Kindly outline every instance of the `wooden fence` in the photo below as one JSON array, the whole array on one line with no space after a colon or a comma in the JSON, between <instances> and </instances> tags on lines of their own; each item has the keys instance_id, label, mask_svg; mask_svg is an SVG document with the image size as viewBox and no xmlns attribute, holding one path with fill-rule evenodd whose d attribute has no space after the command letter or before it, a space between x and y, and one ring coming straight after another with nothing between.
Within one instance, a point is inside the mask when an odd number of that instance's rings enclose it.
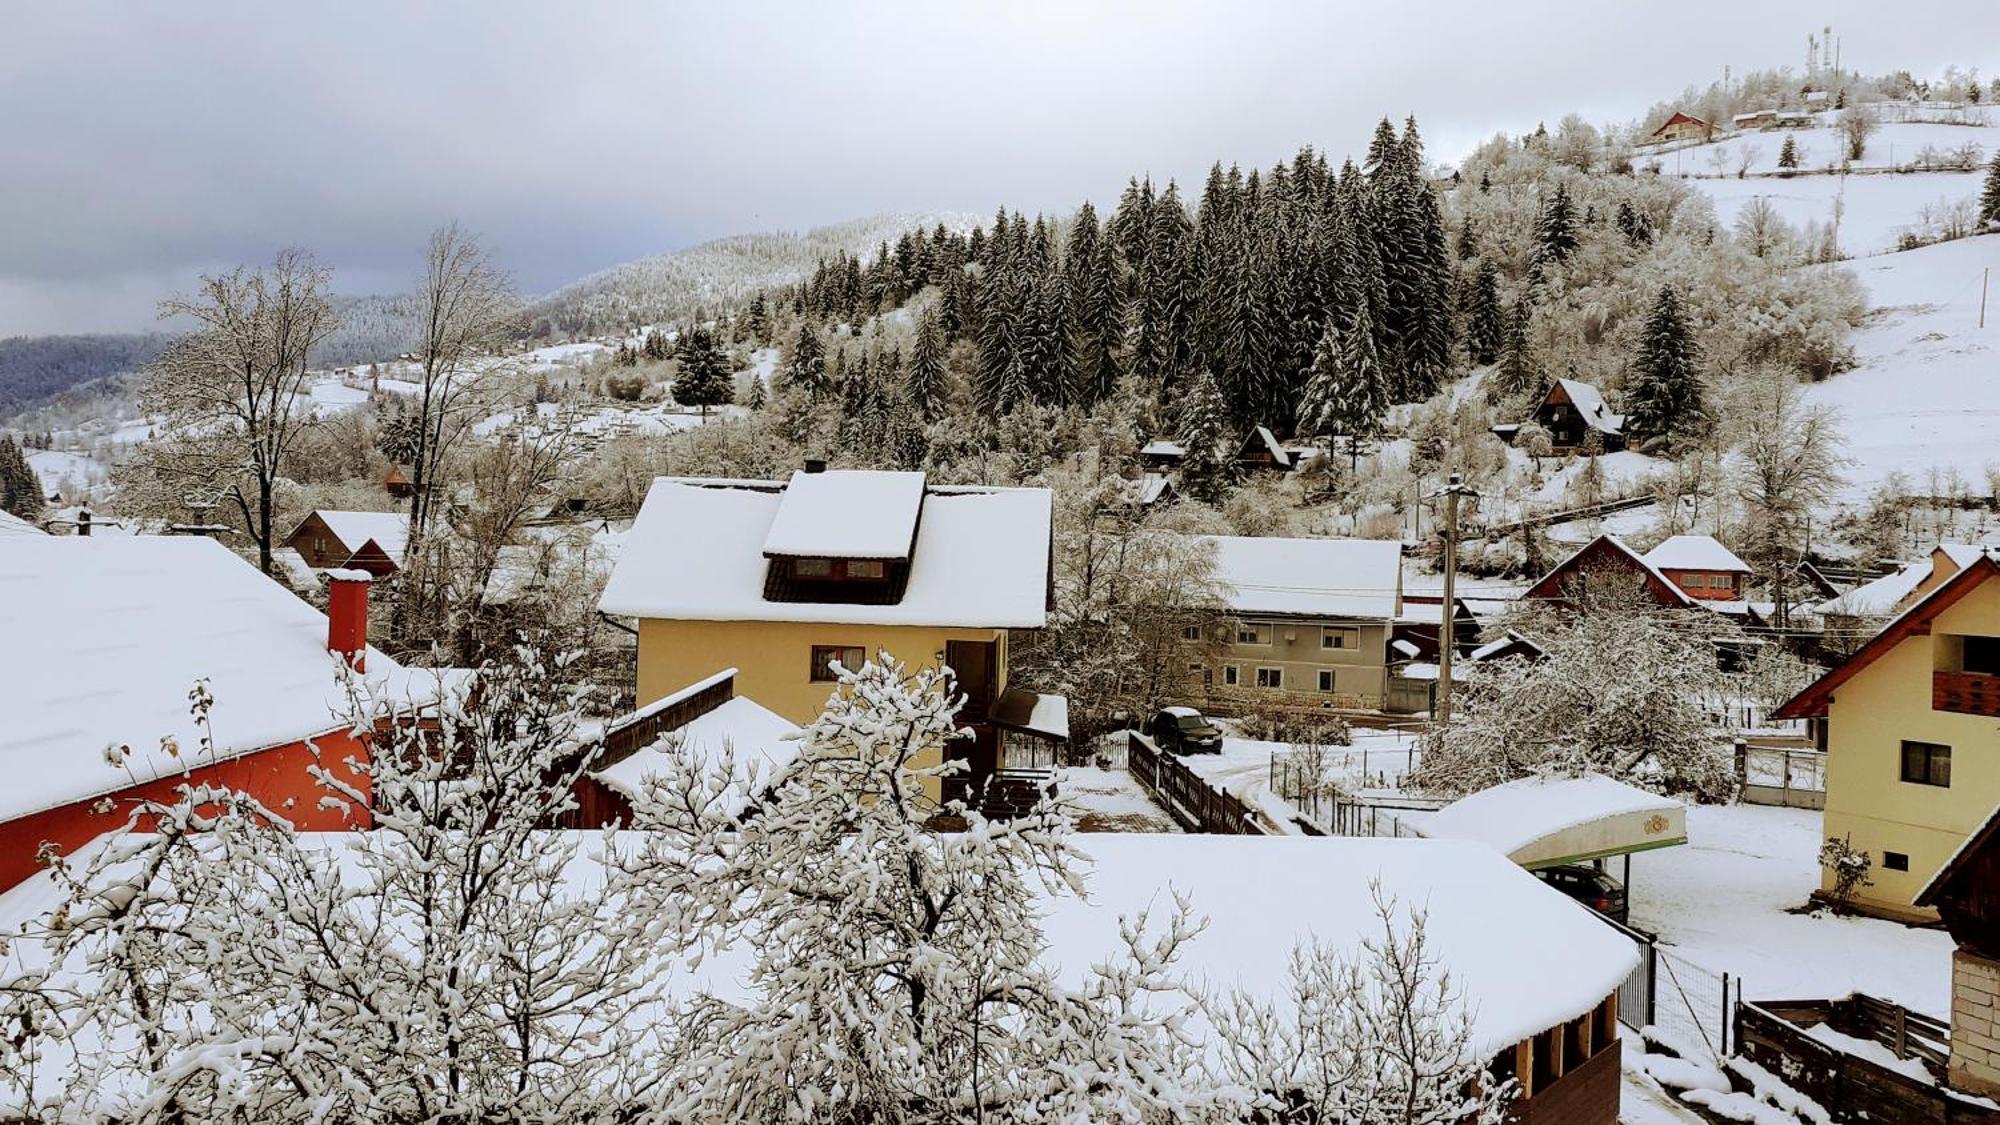
<instances>
[{"instance_id":1,"label":"wooden fence","mask_svg":"<svg viewBox=\"0 0 2000 1125\"><path fill-rule=\"evenodd\" d=\"M1183 827L1190 831L1213 834L1265 834L1256 816L1236 797L1211 785L1173 756L1162 752L1152 740L1135 730L1128 733L1127 769L1154 796Z\"/></svg>"},{"instance_id":2,"label":"wooden fence","mask_svg":"<svg viewBox=\"0 0 2000 1125\"><path fill-rule=\"evenodd\" d=\"M1788 1084L1827 1109L1834 1122L1892 1122L1931 1125L2000 1125L2000 1110L1956 1096L1941 1084L1949 1042L1948 1024L1875 998L1858 994L1839 1000L1741 1002L1736 1005L1736 1050L1741 1056L1787 1079ZM1921 1060L1937 1079L1927 1080L1851 1052L1808 1034L1807 1028L1823 1024L1848 1036L1881 1044L1900 1059Z\"/></svg>"}]
</instances>

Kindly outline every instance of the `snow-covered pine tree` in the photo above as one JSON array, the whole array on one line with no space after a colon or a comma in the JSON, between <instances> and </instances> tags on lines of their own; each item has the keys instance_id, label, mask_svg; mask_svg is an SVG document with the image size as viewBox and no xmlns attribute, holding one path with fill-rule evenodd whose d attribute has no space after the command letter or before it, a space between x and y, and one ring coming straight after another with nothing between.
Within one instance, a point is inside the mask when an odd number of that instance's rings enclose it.
<instances>
[{"instance_id":1,"label":"snow-covered pine tree","mask_svg":"<svg viewBox=\"0 0 2000 1125\"><path fill-rule=\"evenodd\" d=\"M1071 226L1063 258L1063 279L1068 288L1068 341L1074 400L1087 408L1111 393L1118 376L1116 357L1121 327L1111 244L1102 230L1094 207L1087 201L1082 204Z\"/></svg>"},{"instance_id":2,"label":"snow-covered pine tree","mask_svg":"<svg viewBox=\"0 0 2000 1125\"><path fill-rule=\"evenodd\" d=\"M1996 151L1989 168L1980 199L1979 219L1983 223L1991 223L2000 222L2000 151Z\"/></svg>"},{"instance_id":3,"label":"snow-covered pine tree","mask_svg":"<svg viewBox=\"0 0 2000 1125\"><path fill-rule=\"evenodd\" d=\"M1227 493L1232 479L1232 465L1224 446L1227 406L1212 374L1203 369L1185 380L1178 409L1176 439L1183 448L1179 485L1180 491L1189 497L1209 503L1219 502Z\"/></svg>"},{"instance_id":4,"label":"snow-covered pine tree","mask_svg":"<svg viewBox=\"0 0 2000 1125\"><path fill-rule=\"evenodd\" d=\"M827 388L827 378L825 346L816 330L809 324L802 324L782 370L785 386L817 396Z\"/></svg>"},{"instance_id":5,"label":"snow-covered pine tree","mask_svg":"<svg viewBox=\"0 0 2000 1125\"><path fill-rule=\"evenodd\" d=\"M1578 245L1577 222L1574 208L1565 183L1560 181L1544 206L1536 222L1536 258L1542 262L1564 262Z\"/></svg>"},{"instance_id":6,"label":"snow-covered pine tree","mask_svg":"<svg viewBox=\"0 0 2000 1125\"><path fill-rule=\"evenodd\" d=\"M1507 317L1503 348L1494 374L1497 389L1500 395L1518 402L1541 392L1546 382L1529 333L1532 311L1525 299L1516 302Z\"/></svg>"},{"instance_id":7,"label":"snow-covered pine tree","mask_svg":"<svg viewBox=\"0 0 2000 1125\"><path fill-rule=\"evenodd\" d=\"M1506 342L1505 318L1501 307L1498 286L1497 270L1490 260L1481 259L1469 292L1466 322L1466 340L1469 357L1474 365L1489 365L1498 361Z\"/></svg>"},{"instance_id":8,"label":"snow-covered pine tree","mask_svg":"<svg viewBox=\"0 0 2000 1125\"><path fill-rule=\"evenodd\" d=\"M45 507L45 498L40 481L21 448L10 435L0 433L0 510L32 522L40 519Z\"/></svg>"},{"instance_id":9,"label":"snow-covered pine tree","mask_svg":"<svg viewBox=\"0 0 2000 1125\"><path fill-rule=\"evenodd\" d=\"M699 406L704 420L711 406L729 403L734 400L734 383L728 358L711 330L704 326L691 329L682 337L678 373L672 387L675 400L682 405Z\"/></svg>"},{"instance_id":10,"label":"snow-covered pine tree","mask_svg":"<svg viewBox=\"0 0 2000 1125\"><path fill-rule=\"evenodd\" d=\"M1370 311L1364 301L1349 316L1331 316L1314 355L1301 412L1311 420L1313 431L1346 437L1351 467L1357 467L1360 448L1365 441L1379 434L1388 402L1385 378L1375 350Z\"/></svg>"},{"instance_id":11,"label":"snow-covered pine tree","mask_svg":"<svg viewBox=\"0 0 2000 1125\"><path fill-rule=\"evenodd\" d=\"M920 319L905 377L906 396L920 417L927 423L941 417L947 406L946 342L942 316L939 310L934 306Z\"/></svg>"},{"instance_id":12,"label":"snow-covered pine tree","mask_svg":"<svg viewBox=\"0 0 2000 1125\"><path fill-rule=\"evenodd\" d=\"M1172 181L1151 207L1153 221L1147 246L1145 275L1140 282L1140 311L1134 368L1154 388L1167 392L1184 374L1192 354L1193 318L1199 295L1191 224Z\"/></svg>"},{"instance_id":13,"label":"snow-covered pine tree","mask_svg":"<svg viewBox=\"0 0 2000 1125\"><path fill-rule=\"evenodd\" d=\"M1794 135L1788 132L1781 146L1778 158L1778 167L1782 169L1798 169L1800 160L1798 149Z\"/></svg>"},{"instance_id":14,"label":"snow-covered pine tree","mask_svg":"<svg viewBox=\"0 0 2000 1125\"><path fill-rule=\"evenodd\" d=\"M1707 424L1703 385L1700 370L1701 352L1676 291L1670 286L1662 287L1643 328L1626 397L1627 433L1640 438L1689 436L1699 433Z\"/></svg>"}]
</instances>

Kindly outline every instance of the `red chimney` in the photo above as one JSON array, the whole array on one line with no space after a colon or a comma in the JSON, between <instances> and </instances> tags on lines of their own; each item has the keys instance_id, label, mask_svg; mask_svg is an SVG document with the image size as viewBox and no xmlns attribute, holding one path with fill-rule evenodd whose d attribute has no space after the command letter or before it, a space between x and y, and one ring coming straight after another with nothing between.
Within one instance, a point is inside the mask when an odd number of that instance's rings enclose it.
<instances>
[{"instance_id":1,"label":"red chimney","mask_svg":"<svg viewBox=\"0 0 2000 1125\"><path fill-rule=\"evenodd\" d=\"M357 672L364 672L369 594L371 577L367 572L353 569L329 570L328 650L339 655Z\"/></svg>"}]
</instances>

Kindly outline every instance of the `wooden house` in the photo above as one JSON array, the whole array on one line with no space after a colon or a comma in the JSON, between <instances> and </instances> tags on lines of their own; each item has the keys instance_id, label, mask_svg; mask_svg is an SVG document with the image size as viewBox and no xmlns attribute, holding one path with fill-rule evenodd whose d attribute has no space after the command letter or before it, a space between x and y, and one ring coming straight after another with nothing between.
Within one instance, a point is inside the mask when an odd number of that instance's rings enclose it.
<instances>
[{"instance_id":1,"label":"wooden house","mask_svg":"<svg viewBox=\"0 0 2000 1125\"><path fill-rule=\"evenodd\" d=\"M1699 117L1677 110L1649 135L1649 143L1660 144L1685 141L1707 141L1713 138L1714 126Z\"/></svg>"},{"instance_id":2,"label":"wooden house","mask_svg":"<svg viewBox=\"0 0 2000 1125\"><path fill-rule=\"evenodd\" d=\"M829 470L815 462L785 481L660 478L653 483L598 605L602 613L638 619L637 702L648 705L730 666L736 688L796 725L812 723L839 681L834 665L855 669L884 651L913 669L941 665L952 669L967 700L958 717L973 733L962 749L971 783L978 786L1006 765L1003 752L1010 715L1039 713L1031 702L1009 701L1008 656L1010 632L1043 628L1052 596L1052 497L1047 489L928 485L923 473ZM1067 735L1028 725L1017 733L1054 740Z\"/></svg>"},{"instance_id":3,"label":"wooden house","mask_svg":"<svg viewBox=\"0 0 2000 1125\"><path fill-rule=\"evenodd\" d=\"M334 658L347 662L372 681L378 697L423 705L447 687L456 673L406 668L366 646L368 581L342 574L331 581L329 613L322 614L213 540L203 537L21 536L0 550L0 588L32 591L33 597L0 598L0 636L34 639L35 656L10 673L7 722L0 725L0 760L15 764L0 800L0 889L13 886L41 869L35 857L45 843L68 853L122 824L141 800L173 801L180 785L211 783L240 789L279 811L301 830L345 830L368 825L368 813L318 783L309 771L322 765L366 793L369 777L344 763L368 761L369 747L352 733ZM204 681L214 702L206 728L189 711L189 688Z\"/></svg>"},{"instance_id":4,"label":"wooden house","mask_svg":"<svg viewBox=\"0 0 2000 1125\"><path fill-rule=\"evenodd\" d=\"M385 475L383 485L387 494L396 499L407 499L415 495L415 487L399 467L392 466Z\"/></svg>"},{"instance_id":5,"label":"wooden house","mask_svg":"<svg viewBox=\"0 0 2000 1125\"><path fill-rule=\"evenodd\" d=\"M1168 437L1155 437L1139 449L1138 458L1143 469L1148 473L1159 473L1178 468L1185 455L1185 448L1175 439Z\"/></svg>"},{"instance_id":6,"label":"wooden house","mask_svg":"<svg viewBox=\"0 0 2000 1125\"><path fill-rule=\"evenodd\" d=\"M1713 537L1704 535L1678 535L1669 537L1643 556L1644 560L1680 589L1695 599L1714 602L1740 602L1746 598L1752 570L1746 563Z\"/></svg>"},{"instance_id":7,"label":"wooden house","mask_svg":"<svg viewBox=\"0 0 2000 1125\"><path fill-rule=\"evenodd\" d=\"M1549 434L1552 454L1571 454L1593 450L1615 452L1625 448L1624 415L1612 411L1602 393L1593 385L1570 379L1558 379L1553 383L1536 409L1532 420ZM1511 445L1516 440L1522 423L1494 426L1493 432Z\"/></svg>"},{"instance_id":8,"label":"wooden house","mask_svg":"<svg viewBox=\"0 0 2000 1125\"><path fill-rule=\"evenodd\" d=\"M401 513L317 510L306 515L281 544L296 550L307 565L315 569L340 568L364 570L379 578L399 571L405 563L404 551L407 544L409 517Z\"/></svg>"},{"instance_id":9,"label":"wooden house","mask_svg":"<svg viewBox=\"0 0 2000 1125\"><path fill-rule=\"evenodd\" d=\"M1981 828L2000 799L2000 603L2000 561L1983 552L1917 600L1838 666L1772 713L1775 719L1810 719L1827 754L1823 835L1842 838L1871 857L1870 884L1857 890L1855 907L1905 921L1931 921L1936 906L1918 899L1933 877Z\"/></svg>"}]
</instances>

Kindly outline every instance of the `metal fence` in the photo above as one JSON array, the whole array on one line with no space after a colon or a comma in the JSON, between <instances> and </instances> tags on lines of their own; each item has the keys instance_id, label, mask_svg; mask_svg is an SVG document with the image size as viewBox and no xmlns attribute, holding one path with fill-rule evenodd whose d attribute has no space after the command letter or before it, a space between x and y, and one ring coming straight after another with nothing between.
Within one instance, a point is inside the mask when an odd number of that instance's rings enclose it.
<instances>
[{"instance_id":1,"label":"metal fence","mask_svg":"<svg viewBox=\"0 0 2000 1125\"><path fill-rule=\"evenodd\" d=\"M1636 1030L1645 1029L1684 1055L1704 1054L1720 1058L1732 1050L1732 1012L1740 999L1741 979L1713 971L1658 945L1656 936L1600 915L1600 919L1631 941L1640 960L1617 990L1619 1021Z\"/></svg>"},{"instance_id":2,"label":"metal fence","mask_svg":"<svg viewBox=\"0 0 2000 1125\"><path fill-rule=\"evenodd\" d=\"M1735 750L1737 775L1742 803L1813 809L1822 809L1825 803L1826 753L1810 748L1754 746L1738 741Z\"/></svg>"}]
</instances>

